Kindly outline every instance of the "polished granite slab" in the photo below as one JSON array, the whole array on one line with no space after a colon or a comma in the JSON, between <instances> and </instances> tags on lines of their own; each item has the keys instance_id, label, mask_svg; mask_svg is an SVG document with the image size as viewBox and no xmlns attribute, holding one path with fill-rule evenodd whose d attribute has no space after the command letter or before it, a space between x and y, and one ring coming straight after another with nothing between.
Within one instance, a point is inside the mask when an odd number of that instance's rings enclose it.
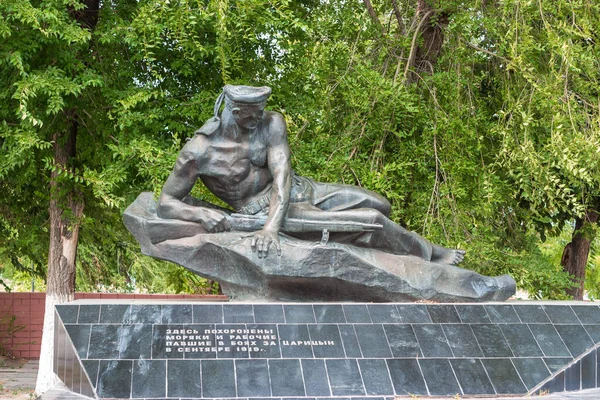
<instances>
[{"instance_id":1,"label":"polished granite slab","mask_svg":"<svg viewBox=\"0 0 600 400\"><path fill-rule=\"evenodd\" d=\"M165 399L233 398L254 399L391 399L395 397L488 396L551 393L596 388L600 382L598 345L600 341L600 307L593 303L516 302L492 304L364 304L350 303L296 304L179 303L131 304L87 301L57 306L57 337L55 371L73 392L99 398Z\"/></svg>"}]
</instances>

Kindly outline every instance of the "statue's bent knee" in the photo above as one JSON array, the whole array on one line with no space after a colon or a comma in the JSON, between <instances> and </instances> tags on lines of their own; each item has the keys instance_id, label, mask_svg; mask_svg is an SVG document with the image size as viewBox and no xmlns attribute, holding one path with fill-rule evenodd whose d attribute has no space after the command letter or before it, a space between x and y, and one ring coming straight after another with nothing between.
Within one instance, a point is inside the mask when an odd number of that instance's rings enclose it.
<instances>
[{"instance_id":1,"label":"statue's bent knee","mask_svg":"<svg viewBox=\"0 0 600 400\"><path fill-rule=\"evenodd\" d=\"M375 204L374 204L373 208L381 212L384 216L388 217L390 215L391 211L391 203L381 195L377 195L377 197L374 201Z\"/></svg>"}]
</instances>

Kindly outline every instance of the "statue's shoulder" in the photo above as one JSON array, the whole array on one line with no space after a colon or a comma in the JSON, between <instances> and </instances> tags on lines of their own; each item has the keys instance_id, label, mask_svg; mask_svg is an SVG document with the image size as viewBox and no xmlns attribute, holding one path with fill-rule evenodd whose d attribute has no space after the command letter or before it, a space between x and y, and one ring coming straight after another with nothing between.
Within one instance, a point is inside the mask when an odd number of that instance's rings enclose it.
<instances>
[{"instance_id":1,"label":"statue's shoulder","mask_svg":"<svg viewBox=\"0 0 600 400\"><path fill-rule=\"evenodd\" d=\"M216 132L220 127L221 122L219 117L213 117L204 123L204 125L196 131L195 132L196 135L202 134L203 135L209 136Z\"/></svg>"},{"instance_id":2,"label":"statue's shoulder","mask_svg":"<svg viewBox=\"0 0 600 400\"><path fill-rule=\"evenodd\" d=\"M269 111L265 113L264 119L268 127L268 132L270 136L274 136L276 137L281 136L285 136L287 131L286 122L284 117L280 112Z\"/></svg>"},{"instance_id":3,"label":"statue's shoulder","mask_svg":"<svg viewBox=\"0 0 600 400\"><path fill-rule=\"evenodd\" d=\"M266 111L265 110L264 117L268 122L272 124L273 123L285 124L285 120L284 116L280 113L276 111Z\"/></svg>"}]
</instances>

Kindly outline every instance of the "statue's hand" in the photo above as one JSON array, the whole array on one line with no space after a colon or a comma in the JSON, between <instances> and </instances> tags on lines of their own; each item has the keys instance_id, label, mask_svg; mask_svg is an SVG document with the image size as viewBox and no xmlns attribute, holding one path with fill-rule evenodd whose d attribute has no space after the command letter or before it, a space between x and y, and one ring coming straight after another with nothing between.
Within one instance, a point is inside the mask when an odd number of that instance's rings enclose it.
<instances>
[{"instance_id":1,"label":"statue's hand","mask_svg":"<svg viewBox=\"0 0 600 400\"><path fill-rule=\"evenodd\" d=\"M266 230L264 229L257 232L252 236L251 247L253 252L258 251L258 258L266 258L268 254L268 250L271 243L273 243L276 249L279 256L281 256L281 249L279 236L277 231Z\"/></svg>"},{"instance_id":2,"label":"statue's hand","mask_svg":"<svg viewBox=\"0 0 600 400\"><path fill-rule=\"evenodd\" d=\"M208 232L214 233L232 230L230 224L225 213L217 210L209 209L204 209L204 212L202 216L201 222L203 226Z\"/></svg>"}]
</instances>

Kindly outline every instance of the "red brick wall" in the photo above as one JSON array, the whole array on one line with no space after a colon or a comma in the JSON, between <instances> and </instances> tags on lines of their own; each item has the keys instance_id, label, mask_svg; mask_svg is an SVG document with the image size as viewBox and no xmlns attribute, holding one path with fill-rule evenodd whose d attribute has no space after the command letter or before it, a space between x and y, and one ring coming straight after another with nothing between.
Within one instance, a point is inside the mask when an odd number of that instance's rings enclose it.
<instances>
[{"instance_id":1,"label":"red brick wall","mask_svg":"<svg viewBox=\"0 0 600 400\"><path fill-rule=\"evenodd\" d=\"M3 323L6 316L16 315L15 325L22 325L24 329L10 336L6 326L0 326L0 339L2 346L12 352L12 354L18 357L34 359L39 358L45 307L45 293L36 292L34 293L0 293L0 319ZM221 301L226 300L227 296L199 295L175 295L153 294L123 294L101 293L75 293L75 299L130 299L177 300L208 300Z\"/></svg>"}]
</instances>

